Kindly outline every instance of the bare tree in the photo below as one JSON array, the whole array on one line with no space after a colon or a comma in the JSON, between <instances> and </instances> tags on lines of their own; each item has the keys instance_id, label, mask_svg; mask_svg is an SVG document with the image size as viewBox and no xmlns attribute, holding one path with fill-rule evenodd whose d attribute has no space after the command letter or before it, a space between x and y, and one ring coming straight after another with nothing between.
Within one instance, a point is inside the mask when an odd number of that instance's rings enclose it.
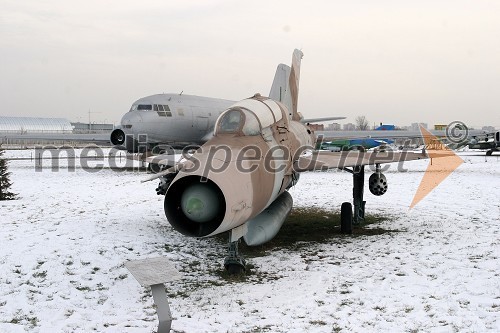
<instances>
[{"instance_id":1,"label":"bare tree","mask_svg":"<svg viewBox=\"0 0 500 333\"><path fill-rule=\"evenodd\" d=\"M368 121L365 116L359 116L355 118L356 128L357 130L361 130L363 131L368 129Z\"/></svg>"}]
</instances>

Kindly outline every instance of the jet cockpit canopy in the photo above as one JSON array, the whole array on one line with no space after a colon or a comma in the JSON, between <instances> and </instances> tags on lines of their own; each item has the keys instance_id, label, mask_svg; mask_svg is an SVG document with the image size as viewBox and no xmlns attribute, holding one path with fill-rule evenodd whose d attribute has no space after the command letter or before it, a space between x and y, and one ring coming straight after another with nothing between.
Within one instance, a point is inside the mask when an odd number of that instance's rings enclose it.
<instances>
[{"instance_id":1,"label":"jet cockpit canopy","mask_svg":"<svg viewBox=\"0 0 500 333\"><path fill-rule=\"evenodd\" d=\"M220 134L230 134L232 133L247 136L253 136L261 134L261 126L258 120L256 115L252 112L244 108L238 107L232 107L223 113L222 113L217 122L215 135Z\"/></svg>"},{"instance_id":2,"label":"jet cockpit canopy","mask_svg":"<svg viewBox=\"0 0 500 333\"><path fill-rule=\"evenodd\" d=\"M254 136L262 133L262 129L270 126L283 118L283 112L276 102L269 99L261 98L259 94L259 99L254 97L236 103L220 115L216 123L214 135L231 133L243 136Z\"/></svg>"}]
</instances>

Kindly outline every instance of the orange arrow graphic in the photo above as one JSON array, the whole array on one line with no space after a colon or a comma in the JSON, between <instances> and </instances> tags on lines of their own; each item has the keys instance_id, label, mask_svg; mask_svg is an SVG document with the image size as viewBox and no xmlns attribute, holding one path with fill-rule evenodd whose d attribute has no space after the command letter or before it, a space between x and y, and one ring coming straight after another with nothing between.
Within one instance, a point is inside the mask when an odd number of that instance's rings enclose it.
<instances>
[{"instance_id":1,"label":"orange arrow graphic","mask_svg":"<svg viewBox=\"0 0 500 333\"><path fill-rule=\"evenodd\" d=\"M434 189L455 170L463 163L463 160L450 149L442 144L440 149L436 150L427 151L430 161L411 204L409 209L411 209L430 193ZM421 126L419 127L426 146L428 147L433 144L440 143L439 139Z\"/></svg>"}]
</instances>

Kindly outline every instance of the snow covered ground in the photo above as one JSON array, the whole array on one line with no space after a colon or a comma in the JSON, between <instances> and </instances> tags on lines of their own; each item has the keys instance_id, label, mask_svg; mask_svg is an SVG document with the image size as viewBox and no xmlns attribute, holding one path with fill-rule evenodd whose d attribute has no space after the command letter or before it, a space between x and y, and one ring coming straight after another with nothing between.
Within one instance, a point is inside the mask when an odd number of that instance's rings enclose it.
<instances>
[{"instance_id":1,"label":"snow covered ground","mask_svg":"<svg viewBox=\"0 0 500 333\"><path fill-rule=\"evenodd\" d=\"M183 279L166 285L174 319L172 327L174 332L353 332L382 331L467 332L500 331L500 158L496 156L486 158L478 153L462 154L465 163L410 212L408 208L426 168L427 160L407 163L408 172L397 172L394 167L385 173L389 181L389 192L381 197L373 197L366 189L367 212L387 215L392 218L376 227L401 231L355 237L338 237L325 242L312 243L297 250L279 249L249 260L256 272L244 281L227 281L219 275L225 251L220 241L213 239L196 240L184 237L173 230L163 215L163 198L155 193L156 182L140 183L147 175L143 172L103 170L92 174L77 167L73 172L64 168L54 172L46 165L37 173L31 160L9 162L13 191L19 193L19 200L0 203L0 332L154 332L157 326L157 319L150 291L140 286L124 266L125 261L158 256L167 256L183 274ZM296 206L338 210L342 202L351 200L352 183L350 174L334 172L303 173L297 186L290 191ZM33 151L7 151L6 157L33 156Z\"/></svg>"}]
</instances>

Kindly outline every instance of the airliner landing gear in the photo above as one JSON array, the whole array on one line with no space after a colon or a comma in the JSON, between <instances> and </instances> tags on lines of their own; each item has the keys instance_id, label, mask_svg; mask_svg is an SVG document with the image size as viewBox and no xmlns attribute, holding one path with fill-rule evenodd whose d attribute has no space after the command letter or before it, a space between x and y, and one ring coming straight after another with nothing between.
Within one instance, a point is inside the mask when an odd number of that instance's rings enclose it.
<instances>
[{"instance_id":1,"label":"airliner landing gear","mask_svg":"<svg viewBox=\"0 0 500 333\"><path fill-rule=\"evenodd\" d=\"M239 255L238 248L238 244L240 240L232 241L231 236L231 231L229 234L228 255L225 259L224 263L224 267L230 275L240 275L245 273L246 269L246 261Z\"/></svg>"}]
</instances>

